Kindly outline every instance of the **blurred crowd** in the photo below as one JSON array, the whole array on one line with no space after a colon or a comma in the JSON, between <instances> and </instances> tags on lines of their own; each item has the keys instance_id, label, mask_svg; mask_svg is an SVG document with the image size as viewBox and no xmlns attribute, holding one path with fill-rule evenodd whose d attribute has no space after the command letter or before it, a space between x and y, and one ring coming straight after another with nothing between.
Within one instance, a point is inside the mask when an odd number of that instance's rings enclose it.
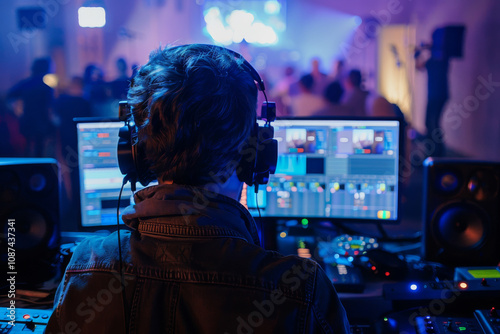
<instances>
[{"instance_id":1,"label":"blurred crowd","mask_svg":"<svg viewBox=\"0 0 500 334\"><path fill-rule=\"evenodd\" d=\"M116 118L118 113L118 101L126 100L129 84L137 69L136 65L129 66L124 58L116 59L116 77L112 80L106 80L103 69L94 64L87 65L82 76L74 76L63 86L51 87L45 76L51 72L51 61L47 57L34 60L31 70L31 76L14 85L0 100L0 138L3 145L0 145L0 156L23 157L54 157L61 161L64 157L64 147L76 147L76 127L73 119L77 117L93 117ZM277 102L278 116L293 117L335 116L354 117L368 117L401 116L400 110L374 91L366 90L363 83L364 79L359 69L347 68L342 60L336 60L329 74L321 72L319 59L313 58L310 63L310 71L299 74L295 67L285 66L283 76L272 82L266 83L269 99Z\"/></svg>"},{"instance_id":2,"label":"blurred crowd","mask_svg":"<svg viewBox=\"0 0 500 334\"><path fill-rule=\"evenodd\" d=\"M130 70L125 59L119 58L116 62L116 70L118 74L113 80L106 81L103 70L99 66L92 64L87 65L82 76L74 76L64 85L55 86L48 76L52 69L51 59L47 58L35 59L31 68L31 75L13 86L0 99L0 133L1 139L0 156L19 157L52 157L60 159L64 152L64 147L76 147L76 127L73 119L79 117L93 117L114 118L118 117L118 104L120 100L126 100L127 92L131 79L137 66L132 66Z\"/></svg>"},{"instance_id":3,"label":"blurred crowd","mask_svg":"<svg viewBox=\"0 0 500 334\"><path fill-rule=\"evenodd\" d=\"M365 90L364 85L364 79L360 70L355 68L347 68L343 60L337 60L329 74L323 73L320 68L320 60L315 58L311 60L311 71L297 77L294 67L286 67L283 78L274 85L271 95L271 99L275 99L278 103L281 116L304 117L327 116L360 117L382 117L401 116L399 109L387 101L384 97L373 91Z\"/></svg>"}]
</instances>

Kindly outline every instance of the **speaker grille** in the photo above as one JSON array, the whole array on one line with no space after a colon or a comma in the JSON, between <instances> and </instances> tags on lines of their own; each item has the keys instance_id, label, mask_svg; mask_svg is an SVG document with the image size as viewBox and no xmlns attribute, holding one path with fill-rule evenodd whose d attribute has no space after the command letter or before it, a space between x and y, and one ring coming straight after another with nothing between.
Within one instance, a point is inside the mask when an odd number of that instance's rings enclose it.
<instances>
[{"instance_id":1,"label":"speaker grille","mask_svg":"<svg viewBox=\"0 0 500 334\"><path fill-rule=\"evenodd\" d=\"M42 159L0 159L0 230L2 234L0 241L0 264L7 269L7 256L9 220L14 220L17 281L21 283L37 284L52 278L57 271L57 255L59 251L60 240L59 223L60 217L59 208L59 172L57 162L52 159L40 158Z\"/></svg>"},{"instance_id":2,"label":"speaker grille","mask_svg":"<svg viewBox=\"0 0 500 334\"><path fill-rule=\"evenodd\" d=\"M423 233L422 254L424 259L441 263L451 266L474 266L497 265L500 260L500 163L442 158L428 158L424 164L424 184Z\"/></svg>"}]
</instances>

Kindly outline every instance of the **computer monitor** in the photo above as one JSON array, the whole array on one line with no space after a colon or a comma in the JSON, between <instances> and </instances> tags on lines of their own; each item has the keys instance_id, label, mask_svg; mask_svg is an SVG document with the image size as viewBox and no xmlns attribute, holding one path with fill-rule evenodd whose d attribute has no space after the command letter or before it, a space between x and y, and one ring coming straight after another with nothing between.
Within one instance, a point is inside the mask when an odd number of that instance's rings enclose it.
<instances>
[{"instance_id":1,"label":"computer monitor","mask_svg":"<svg viewBox=\"0 0 500 334\"><path fill-rule=\"evenodd\" d=\"M275 136L279 144L278 168L267 185L261 187L256 196L254 187L245 187L241 201L255 217L259 215L257 203L264 218L333 219L344 221L372 221L397 222L399 215L399 183L400 121L395 119L281 119L274 122ZM123 178L118 166L117 155L118 132L124 123L118 120L77 119L77 134L80 188L80 226L84 229L98 229L116 225L117 201ZM123 190L120 209L130 205L134 198L128 183Z\"/></svg>"},{"instance_id":2,"label":"computer monitor","mask_svg":"<svg viewBox=\"0 0 500 334\"><path fill-rule=\"evenodd\" d=\"M397 222L399 218L399 162L401 130L400 119L333 119L282 119L274 121L275 137L278 141L279 151L276 173L270 176L269 184L260 187L257 195L254 187L245 187L242 197L242 202L255 217L260 215L264 218L293 218L301 221L311 219L336 220L342 222Z\"/></svg>"},{"instance_id":3,"label":"computer monitor","mask_svg":"<svg viewBox=\"0 0 500 334\"><path fill-rule=\"evenodd\" d=\"M117 211L118 199L123 180L123 176L119 170L117 156L117 148L119 129L124 126L124 122L117 120L102 120L93 118L83 119L76 119L80 186L80 204L81 228L86 229L97 229L117 225ZM133 198L129 182L124 187L119 206L123 209L132 203ZM137 189L143 188L138 184Z\"/></svg>"}]
</instances>

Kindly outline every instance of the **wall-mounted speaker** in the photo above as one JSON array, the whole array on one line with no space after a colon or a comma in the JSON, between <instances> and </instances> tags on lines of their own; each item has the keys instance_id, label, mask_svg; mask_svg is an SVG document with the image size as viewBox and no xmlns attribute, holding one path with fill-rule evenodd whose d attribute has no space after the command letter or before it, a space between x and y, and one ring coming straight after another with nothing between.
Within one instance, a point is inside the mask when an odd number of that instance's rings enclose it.
<instances>
[{"instance_id":1,"label":"wall-mounted speaker","mask_svg":"<svg viewBox=\"0 0 500 334\"><path fill-rule=\"evenodd\" d=\"M441 263L451 266L482 266L497 265L500 261L500 163L441 158L427 158L424 163L423 235L422 254L424 259Z\"/></svg>"},{"instance_id":2,"label":"wall-mounted speaker","mask_svg":"<svg viewBox=\"0 0 500 334\"><path fill-rule=\"evenodd\" d=\"M57 267L60 242L60 232L59 228L60 216L59 169L56 160L47 158L0 158L0 226L1 230L0 243L0 264L4 272L16 272L16 283L37 284L49 280L57 273Z\"/></svg>"}]
</instances>

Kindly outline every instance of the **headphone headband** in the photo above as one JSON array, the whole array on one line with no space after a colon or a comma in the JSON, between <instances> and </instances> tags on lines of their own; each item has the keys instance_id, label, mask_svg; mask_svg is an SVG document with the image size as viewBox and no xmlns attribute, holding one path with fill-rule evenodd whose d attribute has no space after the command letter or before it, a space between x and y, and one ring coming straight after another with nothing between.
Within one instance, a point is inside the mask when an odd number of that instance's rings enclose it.
<instances>
[{"instance_id":1,"label":"headphone headband","mask_svg":"<svg viewBox=\"0 0 500 334\"><path fill-rule=\"evenodd\" d=\"M257 84L258 90L262 91L265 97L261 115L267 123L262 127L255 123L252 129L250 140L242 147L241 152L252 153L247 156L242 155L239 166L236 171L239 179L249 185L256 185L255 189L258 190L258 185L268 183L269 174L274 174L277 162L277 141L273 139L274 130L270 123L275 120L276 114L275 103L267 101L264 82L256 70L237 52L217 46L205 44L197 44L199 45L229 53L236 58L242 60L242 67L252 78ZM121 101L119 109L120 120L125 121L125 126L119 131L118 154L119 170L125 175L124 182L130 181L132 190L135 191L135 184L138 180L143 186L147 186L155 177L154 173L149 169L143 150L137 142L137 130L130 107L126 101ZM189 46L182 45L168 49L170 50Z\"/></svg>"}]
</instances>

